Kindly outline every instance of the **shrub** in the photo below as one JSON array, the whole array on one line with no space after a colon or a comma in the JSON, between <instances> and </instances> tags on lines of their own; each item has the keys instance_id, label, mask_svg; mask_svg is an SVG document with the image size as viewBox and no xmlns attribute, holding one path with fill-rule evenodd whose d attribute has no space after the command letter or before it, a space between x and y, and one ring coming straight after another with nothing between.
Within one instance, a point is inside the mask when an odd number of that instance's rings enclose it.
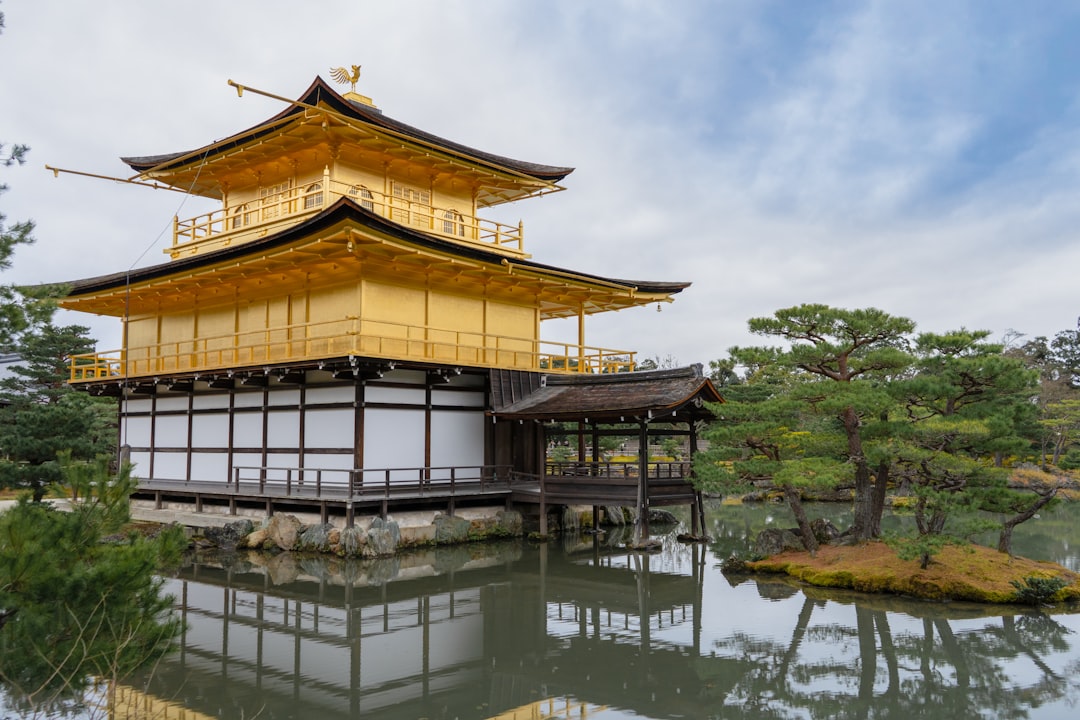
<instances>
[{"instance_id":1,"label":"shrub","mask_svg":"<svg viewBox=\"0 0 1080 720\"><path fill-rule=\"evenodd\" d=\"M1058 593L1068 584L1062 577L1044 577L1030 576L1025 578L1023 582L1012 580L1011 585L1017 590L1013 598L1015 602L1037 606L1050 604Z\"/></svg>"}]
</instances>

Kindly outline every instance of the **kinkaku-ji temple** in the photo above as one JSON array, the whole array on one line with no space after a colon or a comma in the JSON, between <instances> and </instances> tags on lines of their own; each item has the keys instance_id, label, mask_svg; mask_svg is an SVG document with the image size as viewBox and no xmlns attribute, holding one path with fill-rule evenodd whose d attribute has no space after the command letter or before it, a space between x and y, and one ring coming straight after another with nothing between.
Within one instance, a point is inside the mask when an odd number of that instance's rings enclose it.
<instances>
[{"instance_id":1,"label":"kinkaku-ji temple","mask_svg":"<svg viewBox=\"0 0 1080 720\"><path fill-rule=\"evenodd\" d=\"M122 349L72 358L71 385L119 401L119 445L142 477L137 496L155 503L190 503L197 511L235 514L281 510L319 512L324 521L353 522L355 513L380 514L418 507L514 506L537 518L544 533L548 510L565 505L630 506L646 526L649 507L690 504L696 527L701 509L688 460L656 461L649 453L650 438L680 435L691 456L696 449L696 425L721 398L699 367L635 372L635 352L588 345L585 317L670 302L690 283L615 279L535 262L526 250L524 224L506 225L479 216L487 208L559 191L571 168L523 162L454 143L388 117L354 87L350 91L340 94L319 77L295 101L231 82L238 92L270 97L286 108L260 124L194 150L122 159L136 173L128 181L168 188L220 202L220 209L175 221L166 263L73 281L63 308L117 318L122 324ZM610 463L599 451L602 437L631 436L630 458ZM577 342L546 341L546 321L577 319ZM576 450L568 460L549 461L547 450L557 441Z\"/></svg>"}]
</instances>

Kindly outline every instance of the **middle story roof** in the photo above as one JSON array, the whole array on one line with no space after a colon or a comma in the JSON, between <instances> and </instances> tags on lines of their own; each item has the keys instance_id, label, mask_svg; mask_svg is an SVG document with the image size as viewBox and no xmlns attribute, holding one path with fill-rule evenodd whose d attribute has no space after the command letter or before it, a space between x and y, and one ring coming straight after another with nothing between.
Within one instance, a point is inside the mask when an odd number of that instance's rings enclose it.
<instances>
[{"instance_id":1,"label":"middle story roof","mask_svg":"<svg viewBox=\"0 0 1080 720\"><path fill-rule=\"evenodd\" d=\"M59 303L67 309L119 317L161 311L162 306L190 307L199 302L212 302L217 295L224 302L239 293L264 293L286 287L343 282L359 277L361 267L393 273L395 277L457 287L482 285L484 294L518 300L533 296L538 300L542 319L576 316L670 301L671 296L690 286L689 282L662 282L619 279L568 270L523 259L513 259L478 246L441 239L386 219L344 196L329 207L301 223L259 239L142 268L69 282L70 294Z\"/></svg>"}]
</instances>

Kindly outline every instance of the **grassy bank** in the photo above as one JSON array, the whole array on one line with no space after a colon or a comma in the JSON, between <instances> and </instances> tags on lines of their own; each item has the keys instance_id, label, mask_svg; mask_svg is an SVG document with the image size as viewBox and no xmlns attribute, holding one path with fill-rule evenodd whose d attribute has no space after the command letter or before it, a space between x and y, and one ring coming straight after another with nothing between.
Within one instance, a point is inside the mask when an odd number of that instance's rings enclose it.
<instances>
[{"instance_id":1,"label":"grassy bank","mask_svg":"<svg viewBox=\"0 0 1080 720\"><path fill-rule=\"evenodd\" d=\"M1014 603L1017 591L1012 581L1024 584L1027 578L1061 578L1068 584L1054 597L1055 601L1080 601L1080 576L1057 564L1014 557L983 546L947 546L935 557L926 570L921 570L917 560L901 560L892 549L882 542L872 542L854 546L822 546L813 558L807 552L785 552L760 561L745 563L748 569L755 572L782 573L812 585L878 593L891 593L932 600L965 600L988 603Z\"/></svg>"}]
</instances>

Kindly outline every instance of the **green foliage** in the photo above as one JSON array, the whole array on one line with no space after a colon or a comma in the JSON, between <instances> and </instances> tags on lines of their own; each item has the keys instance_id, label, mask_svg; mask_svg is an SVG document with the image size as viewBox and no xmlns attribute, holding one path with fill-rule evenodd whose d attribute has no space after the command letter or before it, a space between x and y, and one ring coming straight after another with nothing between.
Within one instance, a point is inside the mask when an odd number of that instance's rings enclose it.
<instances>
[{"instance_id":1,"label":"green foliage","mask_svg":"<svg viewBox=\"0 0 1080 720\"><path fill-rule=\"evenodd\" d=\"M1065 470L1075 470L1080 469L1080 448L1072 448L1059 460L1058 466Z\"/></svg>"},{"instance_id":2,"label":"green foliage","mask_svg":"<svg viewBox=\"0 0 1080 720\"><path fill-rule=\"evenodd\" d=\"M1036 409L1031 401L1037 390L1037 377L1019 357L1006 355L1001 345L987 342L988 332L962 329L944 334L923 333L913 337L914 322L875 310L842 310L820 305L805 305L778 311L774 317L751 319L751 331L784 340L788 347L731 348L730 363L745 370L744 382L725 389L727 403L712 407L718 418L705 434L711 449L700 454L696 470L702 487L710 491L739 492L765 479L781 489L855 488L855 534L861 538L878 533L887 481L911 496L919 536L896 542L925 563L946 543L965 539L974 530L965 519L979 509L1022 511L1031 498L1007 489L1008 471L999 463L1002 457L1020 455L1030 446L1024 432L1034 424Z\"/></svg>"},{"instance_id":3,"label":"green foliage","mask_svg":"<svg viewBox=\"0 0 1080 720\"><path fill-rule=\"evenodd\" d=\"M151 539L135 534L113 538L129 519L128 497L136 482L126 465L115 477L110 475L106 458L90 463L74 463L65 459L61 466L65 487L58 490L81 498L68 513L22 497L15 506L0 515L0 612L7 620L0 627L0 677L11 696L35 713L78 698L94 677L113 680L124 676L169 649L181 626L171 610L171 599L162 592L162 581L155 575L162 567L177 562L185 542L179 528L171 528Z\"/></svg>"},{"instance_id":4,"label":"green foliage","mask_svg":"<svg viewBox=\"0 0 1080 720\"><path fill-rule=\"evenodd\" d=\"M726 403L713 408L719 419L705 434L711 449L701 455L696 469L706 489L735 491L756 480L769 479L782 487L802 490L811 487L824 489L855 485L860 534L873 535L872 525L880 522L880 506L874 520L869 492L874 478L870 467L885 455L882 447L890 438L888 412L895 402L885 385L911 365L906 336L915 324L875 309L847 310L810 304L779 310L772 317L750 319L749 326L754 333L782 340L788 347L731 347L729 362L746 370L743 384L733 384L725 390ZM730 366L722 360L713 364L721 371Z\"/></svg>"},{"instance_id":5,"label":"green foliage","mask_svg":"<svg viewBox=\"0 0 1080 720\"><path fill-rule=\"evenodd\" d=\"M1056 595L1068 584L1066 580L1060 577L1047 578L1043 577L1030 576L1025 578L1023 583L1013 579L1010 583L1016 590L1014 601L1020 603L1040 606L1049 604L1054 601Z\"/></svg>"},{"instance_id":6,"label":"green foliage","mask_svg":"<svg viewBox=\"0 0 1080 720\"><path fill-rule=\"evenodd\" d=\"M0 351L8 352L20 334L28 328L51 317L55 307L54 299L60 293L60 289L44 286L32 288L18 287L0 284ZM0 212L0 271L11 268L13 255L19 246L33 244L34 223L28 220L6 225L6 214ZM4 145L0 142L0 167L9 167L15 164L23 165L28 148L22 145L15 145L6 151ZM7 185L0 182L0 196L7 189Z\"/></svg>"},{"instance_id":7,"label":"green foliage","mask_svg":"<svg viewBox=\"0 0 1080 720\"><path fill-rule=\"evenodd\" d=\"M0 383L0 447L0 485L32 489L37 500L42 497L47 486L60 480L59 453L65 452L77 460L90 460L100 454L110 452L115 445L115 401L107 398L95 398L72 389L64 382L67 376L67 362L71 355L87 352L93 348L93 340L87 337L87 328L79 326L56 327L49 322L21 335L16 349L22 361L11 368L13 374Z\"/></svg>"},{"instance_id":8,"label":"green foliage","mask_svg":"<svg viewBox=\"0 0 1080 720\"><path fill-rule=\"evenodd\" d=\"M886 538L885 542L896 551L898 558L908 561L919 560L921 569L927 569L932 557L937 554L946 546L952 544L958 544L958 540L950 536L938 534L920 534L912 536L891 536Z\"/></svg>"},{"instance_id":9,"label":"green foliage","mask_svg":"<svg viewBox=\"0 0 1080 720\"><path fill-rule=\"evenodd\" d=\"M1038 378L1020 360L1005 356L1000 345L986 342L988 332L960 330L944 334L923 333L915 340L913 374L890 385L890 390L908 421L893 436L894 476L916 498L914 508L918 537L905 542L922 557L924 566L948 538L959 541L986 528L959 523L960 518L979 509L998 510L1016 506L1019 499L1007 486L1008 470L995 464L994 457L1021 452L1028 445L1018 430L1033 414L1032 398Z\"/></svg>"}]
</instances>

